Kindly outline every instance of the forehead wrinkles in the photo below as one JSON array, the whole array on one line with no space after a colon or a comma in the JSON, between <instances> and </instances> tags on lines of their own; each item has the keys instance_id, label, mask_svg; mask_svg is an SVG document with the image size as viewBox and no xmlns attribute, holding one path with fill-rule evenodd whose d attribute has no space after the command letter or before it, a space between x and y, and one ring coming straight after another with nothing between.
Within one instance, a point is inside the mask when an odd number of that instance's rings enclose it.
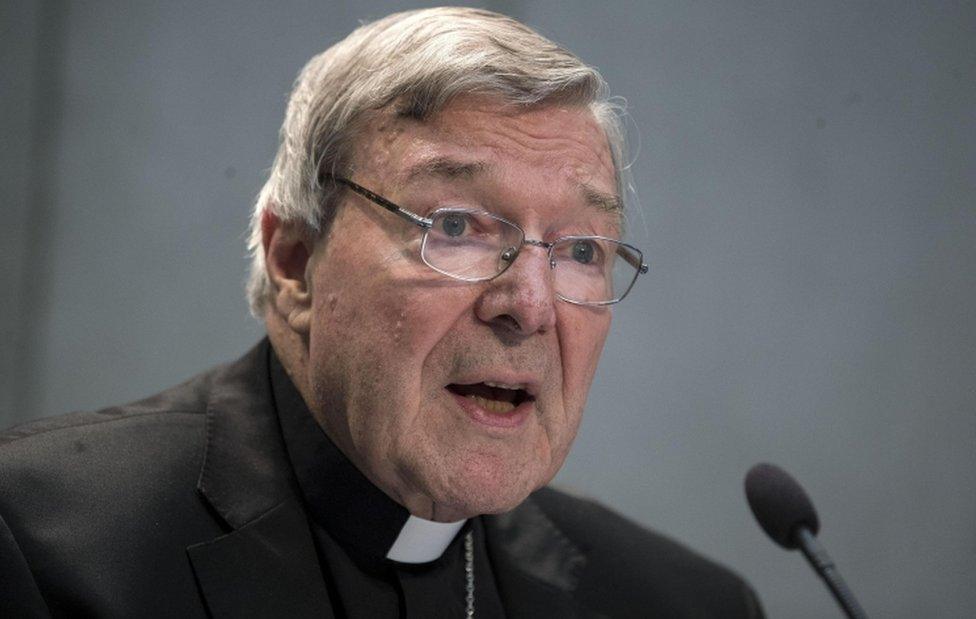
<instances>
[{"instance_id":1,"label":"forehead wrinkles","mask_svg":"<svg viewBox=\"0 0 976 619\"><path fill-rule=\"evenodd\" d=\"M605 180L611 183L614 177L611 157L605 136L593 118L585 111L557 109L536 110L514 114L502 114L486 112L470 112L464 122L451 124L452 117L462 114L445 114L441 121L441 128L446 137L459 144L474 149L486 149L499 158L512 158L529 166L563 174L580 181Z\"/></svg>"},{"instance_id":2,"label":"forehead wrinkles","mask_svg":"<svg viewBox=\"0 0 976 619\"><path fill-rule=\"evenodd\" d=\"M513 111L509 108L485 104L477 105L470 101L458 101L424 122L396 116L393 110L382 110L365 122L353 158L354 168L364 170L372 168L383 177L388 177L408 167L417 159L436 156L440 150L451 152L463 159L514 160L534 169L560 173L581 182L595 181L609 191L615 189L615 174L606 136L590 112L584 109L548 107L525 111Z\"/></svg>"}]
</instances>

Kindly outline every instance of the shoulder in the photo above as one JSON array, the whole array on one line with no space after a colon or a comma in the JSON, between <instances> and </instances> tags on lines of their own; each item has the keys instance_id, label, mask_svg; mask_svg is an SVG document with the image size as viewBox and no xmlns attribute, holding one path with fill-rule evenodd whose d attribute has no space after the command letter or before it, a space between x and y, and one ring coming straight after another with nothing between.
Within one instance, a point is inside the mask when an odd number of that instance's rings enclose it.
<instances>
[{"instance_id":1,"label":"shoulder","mask_svg":"<svg viewBox=\"0 0 976 619\"><path fill-rule=\"evenodd\" d=\"M0 592L0 610L41 595L50 608L74 609L99 596L110 606L124 605L125 600L159 598L181 586L180 591L195 591L186 573L185 547L223 532L219 523L214 520L199 497L196 488L206 446L207 395L211 379L210 372L150 398L125 405L38 420L0 433L0 573L16 574L20 588ZM168 600L179 606L186 596Z\"/></svg>"},{"instance_id":2,"label":"shoulder","mask_svg":"<svg viewBox=\"0 0 976 619\"><path fill-rule=\"evenodd\" d=\"M586 557L585 567L580 576L579 596L585 605L601 608L610 616L629 616L635 608L656 609L654 615L683 617L755 617L761 615L755 596L748 584L730 570L704 557L672 539L647 529L595 501L574 496L552 488L545 488L532 495L531 499L554 524Z\"/></svg>"},{"instance_id":3,"label":"shoulder","mask_svg":"<svg viewBox=\"0 0 976 619\"><path fill-rule=\"evenodd\" d=\"M669 571L683 571L701 572L709 575L732 576L728 571L677 542L661 534L652 531L623 516L594 500L574 495L548 487L533 494L531 498L565 535L593 560L601 560L605 557L613 557L615 562L633 561L639 566L645 566L650 558L668 563Z\"/></svg>"},{"instance_id":4,"label":"shoulder","mask_svg":"<svg viewBox=\"0 0 976 619\"><path fill-rule=\"evenodd\" d=\"M139 500L152 504L164 499L177 486L194 488L204 453L206 430L206 395L210 378L210 372L145 400L91 412L83 412L42 419L0 432L0 511L11 525L21 521L26 528L43 516L62 517L70 521L79 518L95 519L106 514L106 505L121 510Z\"/></svg>"},{"instance_id":5,"label":"shoulder","mask_svg":"<svg viewBox=\"0 0 976 619\"><path fill-rule=\"evenodd\" d=\"M89 412L79 412L36 420L0 432L0 466L5 472L18 465L44 468L56 466L58 461L69 457L72 453L83 454L87 462L98 458L101 454L125 448L128 456L138 457L149 449L168 443L181 435L194 434L205 422L207 395L213 372L208 372L154 396L136 402Z\"/></svg>"},{"instance_id":6,"label":"shoulder","mask_svg":"<svg viewBox=\"0 0 976 619\"><path fill-rule=\"evenodd\" d=\"M41 419L0 432L0 514L15 531L36 533L41 522L58 522L60 530L95 530L120 532L117 522L122 514L146 514L130 520L132 527L143 526L169 503L188 503L195 500L195 488L206 446L206 413L213 372L208 372L144 400L91 412L82 412Z\"/></svg>"}]
</instances>

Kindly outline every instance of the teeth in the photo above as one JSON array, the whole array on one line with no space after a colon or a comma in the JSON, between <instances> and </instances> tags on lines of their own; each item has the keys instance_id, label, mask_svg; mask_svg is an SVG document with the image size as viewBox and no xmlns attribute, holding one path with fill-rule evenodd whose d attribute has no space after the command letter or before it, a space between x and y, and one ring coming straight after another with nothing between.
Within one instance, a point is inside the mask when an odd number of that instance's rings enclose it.
<instances>
[{"instance_id":1,"label":"teeth","mask_svg":"<svg viewBox=\"0 0 976 619\"><path fill-rule=\"evenodd\" d=\"M486 381L484 381L484 384L491 387L512 390L518 390L522 388L518 385L511 385Z\"/></svg>"},{"instance_id":2,"label":"teeth","mask_svg":"<svg viewBox=\"0 0 976 619\"><path fill-rule=\"evenodd\" d=\"M516 409L515 405L511 402L488 399L477 395L468 395L467 398L473 401L478 405L489 412L498 413L506 413Z\"/></svg>"}]
</instances>

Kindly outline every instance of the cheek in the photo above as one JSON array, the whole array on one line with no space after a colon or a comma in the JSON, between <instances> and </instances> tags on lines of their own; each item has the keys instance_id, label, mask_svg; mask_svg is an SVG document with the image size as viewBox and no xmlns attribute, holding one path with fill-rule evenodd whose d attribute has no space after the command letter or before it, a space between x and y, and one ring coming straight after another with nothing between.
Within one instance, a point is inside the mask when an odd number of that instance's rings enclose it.
<instances>
[{"instance_id":1,"label":"cheek","mask_svg":"<svg viewBox=\"0 0 976 619\"><path fill-rule=\"evenodd\" d=\"M608 309L594 311L573 306L559 307L559 342L562 358L562 416L549 427L542 460L550 463L549 475L555 475L567 455L574 440L583 414L587 396L610 325L610 313Z\"/></svg>"},{"instance_id":2,"label":"cheek","mask_svg":"<svg viewBox=\"0 0 976 619\"><path fill-rule=\"evenodd\" d=\"M365 228L354 244L337 242L322 256L329 266L320 270L315 280L316 304L316 317L323 331L331 331L330 337L357 342L360 349L370 350L375 355L383 354L382 362L394 362L425 357L457 320L467 306L472 305L471 288L444 286L443 277L421 263L409 238L392 242L373 226Z\"/></svg>"},{"instance_id":3,"label":"cheek","mask_svg":"<svg viewBox=\"0 0 976 619\"><path fill-rule=\"evenodd\" d=\"M324 344L351 352L354 357L369 356L377 351L410 344L410 316L413 304L408 296L403 294L402 286L395 286L391 274L394 268L378 259L374 252L362 252L363 248L373 245L368 238L357 248L335 239L322 257L313 281L313 331Z\"/></svg>"},{"instance_id":4,"label":"cheek","mask_svg":"<svg viewBox=\"0 0 976 619\"><path fill-rule=\"evenodd\" d=\"M343 362L338 379L344 382L351 398L360 402L370 401L369 408L381 397L385 402L395 402L408 419L429 386L423 384L427 373L437 374L429 382L439 380L443 363L430 361L439 343L454 329L473 305L472 288L446 287L430 280L426 272L418 272L408 261L389 261L354 270L338 259L332 269L323 269L317 279L311 345L317 367L333 367Z\"/></svg>"},{"instance_id":5,"label":"cheek","mask_svg":"<svg viewBox=\"0 0 976 619\"><path fill-rule=\"evenodd\" d=\"M401 282L391 282L378 292L374 292L369 298L373 299L370 311L374 313L374 333L371 334L375 341L384 342L395 362L406 366L405 371L420 373L436 352L440 342L451 339L450 334L457 331L467 312L471 311L470 295L461 291L436 287L415 286L405 285Z\"/></svg>"},{"instance_id":6,"label":"cheek","mask_svg":"<svg viewBox=\"0 0 976 619\"><path fill-rule=\"evenodd\" d=\"M578 408L577 422L597 367L610 326L611 314L609 308L593 310L587 308L568 307L562 308L567 315L564 323L567 327L560 331L560 344L562 352L566 404L568 415Z\"/></svg>"}]
</instances>

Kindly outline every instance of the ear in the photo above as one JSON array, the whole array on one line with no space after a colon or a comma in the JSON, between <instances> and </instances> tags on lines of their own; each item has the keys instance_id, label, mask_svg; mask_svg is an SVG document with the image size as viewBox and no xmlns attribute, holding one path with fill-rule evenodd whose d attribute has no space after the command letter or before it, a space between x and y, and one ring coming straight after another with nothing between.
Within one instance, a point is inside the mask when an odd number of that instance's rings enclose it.
<instances>
[{"instance_id":1,"label":"ear","mask_svg":"<svg viewBox=\"0 0 976 619\"><path fill-rule=\"evenodd\" d=\"M300 335L307 336L309 331L311 308L311 290L308 271L309 262L313 247L313 240L306 226L299 222L283 222L268 209L264 209L261 218L262 241L265 259L265 267L273 289L271 302L268 311L275 313L294 331Z\"/></svg>"}]
</instances>

